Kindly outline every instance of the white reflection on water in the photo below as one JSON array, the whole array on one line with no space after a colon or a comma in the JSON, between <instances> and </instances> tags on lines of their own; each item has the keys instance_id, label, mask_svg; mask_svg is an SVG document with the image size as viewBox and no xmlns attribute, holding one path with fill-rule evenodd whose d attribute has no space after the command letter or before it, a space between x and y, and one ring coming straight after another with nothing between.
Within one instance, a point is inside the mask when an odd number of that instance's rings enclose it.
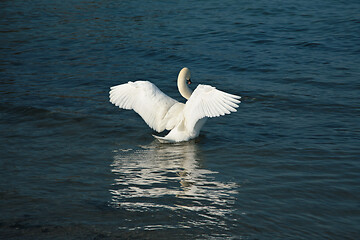
<instances>
[{"instance_id":1,"label":"white reflection on water","mask_svg":"<svg viewBox=\"0 0 360 240\"><path fill-rule=\"evenodd\" d=\"M201 156L201 152L195 142L190 142L178 144L160 144L154 142L147 146L142 146L137 149L120 149L115 151L114 161L112 165L112 171L115 175L115 183L110 191L112 195L112 206L119 208L124 208L130 211L144 211L156 208L165 208L173 210L177 210L196 211L200 214L204 214L208 217L215 216L223 216L231 212L237 192L237 185L231 182L224 183L216 179L219 173L206 169L201 166L203 162Z\"/></svg>"}]
</instances>

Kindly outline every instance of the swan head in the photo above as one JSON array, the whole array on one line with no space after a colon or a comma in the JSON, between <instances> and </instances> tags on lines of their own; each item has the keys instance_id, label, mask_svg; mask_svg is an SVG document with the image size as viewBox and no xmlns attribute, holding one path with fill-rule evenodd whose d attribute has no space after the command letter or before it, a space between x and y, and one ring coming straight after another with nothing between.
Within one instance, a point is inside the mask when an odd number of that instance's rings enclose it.
<instances>
[{"instance_id":1,"label":"swan head","mask_svg":"<svg viewBox=\"0 0 360 240\"><path fill-rule=\"evenodd\" d=\"M190 70L186 67L185 67L180 71L179 76L182 75L183 75L186 81L186 82L188 85L191 84L191 75Z\"/></svg>"},{"instance_id":2,"label":"swan head","mask_svg":"<svg viewBox=\"0 0 360 240\"><path fill-rule=\"evenodd\" d=\"M191 80L191 75L190 70L186 67L184 67L180 72L178 76L178 82L177 80L178 89L180 93L184 98L189 99L192 93L192 90L186 85L190 85L192 83Z\"/></svg>"}]
</instances>

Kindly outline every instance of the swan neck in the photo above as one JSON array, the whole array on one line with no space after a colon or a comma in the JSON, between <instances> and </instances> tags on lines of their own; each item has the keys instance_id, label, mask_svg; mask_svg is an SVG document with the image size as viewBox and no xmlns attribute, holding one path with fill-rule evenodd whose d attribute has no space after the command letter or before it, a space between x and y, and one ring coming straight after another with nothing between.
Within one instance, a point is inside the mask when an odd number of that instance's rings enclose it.
<instances>
[{"instance_id":1,"label":"swan neck","mask_svg":"<svg viewBox=\"0 0 360 240\"><path fill-rule=\"evenodd\" d=\"M188 87L186 77L184 74L180 73L178 77L177 86L178 84L178 89L180 93L184 98L188 100L190 97L192 93L192 90Z\"/></svg>"}]
</instances>

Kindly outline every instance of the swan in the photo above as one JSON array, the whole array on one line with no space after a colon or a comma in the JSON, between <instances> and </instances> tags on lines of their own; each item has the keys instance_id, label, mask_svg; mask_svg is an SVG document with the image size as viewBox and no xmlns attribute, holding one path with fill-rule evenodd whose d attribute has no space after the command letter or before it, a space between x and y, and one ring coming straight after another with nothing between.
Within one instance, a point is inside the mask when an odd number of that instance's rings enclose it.
<instances>
[{"instance_id":1,"label":"swan","mask_svg":"<svg viewBox=\"0 0 360 240\"><path fill-rule=\"evenodd\" d=\"M111 87L109 94L110 102L115 105L123 109L133 110L140 115L150 128L160 133L166 129L171 131L164 137L152 135L163 143L181 142L190 140L198 137L201 129L208 118L216 117L235 112L241 97L218 90L213 86L199 84L193 92L188 86L191 82L191 77L190 70L185 67L179 73L177 81L178 90L183 97L187 100L185 104L177 101L163 93L159 88L149 81L140 81L130 82Z\"/></svg>"}]
</instances>

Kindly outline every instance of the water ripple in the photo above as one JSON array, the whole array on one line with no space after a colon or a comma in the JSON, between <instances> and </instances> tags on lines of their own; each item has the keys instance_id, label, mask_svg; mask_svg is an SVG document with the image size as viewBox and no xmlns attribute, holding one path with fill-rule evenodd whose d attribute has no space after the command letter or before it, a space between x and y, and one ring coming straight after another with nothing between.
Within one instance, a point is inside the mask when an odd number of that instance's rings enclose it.
<instances>
[{"instance_id":1,"label":"water ripple","mask_svg":"<svg viewBox=\"0 0 360 240\"><path fill-rule=\"evenodd\" d=\"M116 208L124 208L130 211L156 211L156 209L163 208L176 212L181 211L191 211L197 214L201 219L200 221L209 221L209 224L215 224L225 217L232 213L232 209L239 186L235 183L231 182L222 182L217 179L217 172L202 168L202 159L197 145L193 142L181 144L163 145L153 143L135 150L117 150L118 154L114 156L114 161L111 166L115 177L115 183L110 191L112 195L112 205ZM190 224L191 225L198 225L198 221Z\"/></svg>"}]
</instances>

